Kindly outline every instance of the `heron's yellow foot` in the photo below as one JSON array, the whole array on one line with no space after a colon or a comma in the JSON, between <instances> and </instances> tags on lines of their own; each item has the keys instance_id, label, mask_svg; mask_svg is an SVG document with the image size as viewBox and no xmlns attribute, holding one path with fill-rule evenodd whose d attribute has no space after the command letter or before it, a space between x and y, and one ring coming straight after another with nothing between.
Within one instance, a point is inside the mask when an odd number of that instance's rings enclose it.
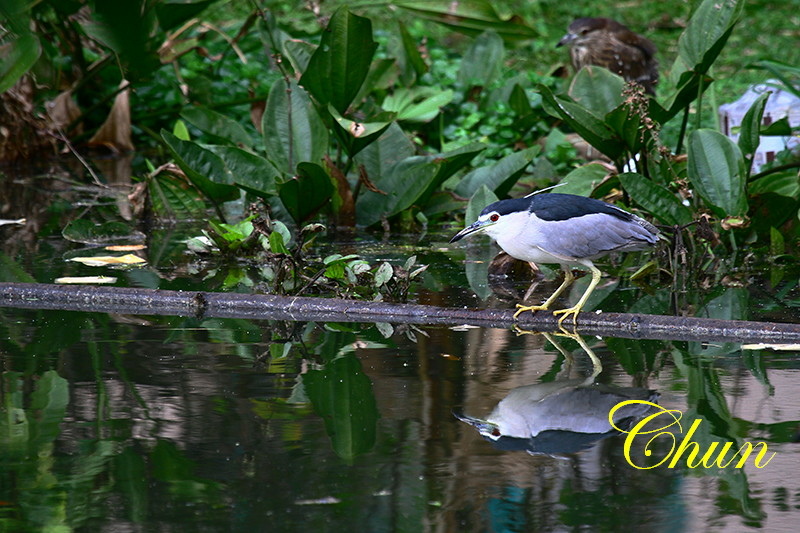
<instances>
[{"instance_id":1,"label":"heron's yellow foot","mask_svg":"<svg viewBox=\"0 0 800 533\"><path fill-rule=\"evenodd\" d=\"M573 326L577 326L577 315L581 312L583 305L577 305L570 308L553 311L553 315L564 315L559 318L558 323L559 328L563 328L563 323L568 316L572 315Z\"/></svg>"},{"instance_id":2,"label":"heron's yellow foot","mask_svg":"<svg viewBox=\"0 0 800 533\"><path fill-rule=\"evenodd\" d=\"M515 319L523 312L530 311L534 313L538 311L547 310L549 306L542 304L543 305L525 306L520 304L516 304L517 310L512 317Z\"/></svg>"}]
</instances>

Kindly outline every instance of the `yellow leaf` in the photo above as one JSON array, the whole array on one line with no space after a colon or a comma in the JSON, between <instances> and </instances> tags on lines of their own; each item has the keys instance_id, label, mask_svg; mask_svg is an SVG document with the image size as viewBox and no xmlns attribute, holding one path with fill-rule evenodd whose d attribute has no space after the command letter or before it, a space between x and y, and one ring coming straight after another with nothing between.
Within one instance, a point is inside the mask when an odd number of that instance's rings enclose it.
<instances>
[{"instance_id":1,"label":"yellow leaf","mask_svg":"<svg viewBox=\"0 0 800 533\"><path fill-rule=\"evenodd\" d=\"M117 282L117 277L102 276L86 276L82 277L63 277L55 279L55 283L60 284L108 284Z\"/></svg>"},{"instance_id":2,"label":"yellow leaf","mask_svg":"<svg viewBox=\"0 0 800 533\"><path fill-rule=\"evenodd\" d=\"M79 257L71 258L70 260L82 263L88 266L124 265L129 265L145 263L145 260L133 254L127 254L122 256L107 256L85 257Z\"/></svg>"}]
</instances>

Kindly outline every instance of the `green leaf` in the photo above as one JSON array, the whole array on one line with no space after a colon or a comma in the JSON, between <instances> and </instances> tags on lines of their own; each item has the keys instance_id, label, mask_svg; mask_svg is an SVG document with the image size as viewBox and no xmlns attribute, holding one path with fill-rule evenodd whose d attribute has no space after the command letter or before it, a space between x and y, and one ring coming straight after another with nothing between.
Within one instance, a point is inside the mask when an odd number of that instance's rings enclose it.
<instances>
[{"instance_id":1,"label":"green leaf","mask_svg":"<svg viewBox=\"0 0 800 533\"><path fill-rule=\"evenodd\" d=\"M299 83L306 88L323 107L330 102L338 112L344 113L361 87L367 75L377 43L372 40L371 20L352 14L344 7L338 9L332 17L318 47L310 59L307 67Z\"/></svg>"},{"instance_id":2,"label":"green leaf","mask_svg":"<svg viewBox=\"0 0 800 533\"><path fill-rule=\"evenodd\" d=\"M269 238L270 252L278 254L284 254L288 255L289 252L284 242L283 236L277 231L273 231L273 232L269 234Z\"/></svg>"},{"instance_id":3,"label":"green leaf","mask_svg":"<svg viewBox=\"0 0 800 533\"><path fill-rule=\"evenodd\" d=\"M753 157L760 143L760 131L762 119L767 100L772 93L768 91L760 95L753 103L746 113L742 121L738 141L738 145L742 153L749 163L747 169L751 167Z\"/></svg>"},{"instance_id":4,"label":"green leaf","mask_svg":"<svg viewBox=\"0 0 800 533\"><path fill-rule=\"evenodd\" d=\"M515 83L509 96L508 103L512 110L519 116L524 117L532 113L533 112L533 108L528 98L524 88L519 83Z\"/></svg>"},{"instance_id":5,"label":"green leaf","mask_svg":"<svg viewBox=\"0 0 800 533\"><path fill-rule=\"evenodd\" d=\"M327 362L322 370L310 370L301 376L305 391L317 414L322 417L334 450L338 456L348 461L370 450L375 444L379 414L369 378L364 373L357 357L352 354L347 354Z\"/></svg>"},{"instance_id":6,"label":"green leaf","mask_svg":"<svg viewBox=\"0 0 800 533\"><path fill-rule=\"evenodd\" d=\"M398 26L400 33L402 44L403 58L403 63L406 67L411 69L416 78L420 77L428 71L428 66L425 62L418 48L418 44L414 40L409 33L405 25L398 19ZM413 81L412 77L409 81Z\"/></svg>"},{"instance_id":7,"label":"green leaf","mask_svg":"<svg viewBox=\"0 0 800 533\"><path fill-rule=\"evenodd\" d=\"M235 184L246 191L260 198L266 199L277 195L276 183L282 180L281 174L271 162L262 157L242 149L230 146L211 146L208 148L221 158L232 176Z\"/></svg>"},{"instance_id":8,"label":"green leaf","mask_svg":"<svg viewBox=\"0 0 800 533\"><path fill-rule=\"evenodd\" d=\"M212 110L200 107L187 107L182 110L181 117L188 121L202 131L212 136L214 143L250 146L252 143L252 139L243 126L234 120L227 116Z\"/></svg>"},{"instance_id":9,"label":"green leaf","mask_svg":"<svg viewBox=\"0 0 800 533\"><path fill-rule=\"evenodd\" d=\"M357 224L368 226L380 220L382 216L392 216L410 207L417 202L424 204L443 182L466 164L483 149L483 144L473 143L446 153L424 156L411 156L395 162L396 153L391 152L389 143L398 144L402 150L407 141L401 131L397 134L403 136L377 143L379 149L370 154L372 145L363 154L380 155L393 163L387 165L387 161L371 162L370 167L364 167L368 172L376 168L380 174L370 173L369 176L375 186L386 194L363 189L356 200ZM391 127L387 133L392 131Z\"/></svg>"},{"instance_id":10,"label":"green leaf","mask_svg":"<svg viewBox=\"0 0 800 533\"><path fill-rule=\"evenodd\" d=\"M504 47L503 42L499 35L493 30L487 30L476 38L463 55L461 66L457 79L464 87L477 86L485 87L491 85L500 75L503 69Z\"/></svg>"},{"instance_id":11,"label":"green leaf","mask_svg":"<svg viewBox=\"0 0 800 533\"><path fill-rule=\"evenodd\" d=\"M738 147L732 140L716 131L708 129L698 129L691 133L688 148L688 177L703 199L716 215L722 218L727 216L744 215L747 211L747 201L745 193L746 173L743 157Z\"/></svg>"},{"instance_id":12,"label":"green leaf","mask_svg":"<svg viewBox=\"0 0 800 533\"><path fill-rule=\"evenodd\" d=\"M693 219L692 212L688 207L683 205L678 197L665 188L656 184L639 174L635 173L624 173L619 175L619 179L625 190L636 202L665 224L670 225L682 225L690 223Z\"/></svg>"},{"instance_id":13,"label":"green leaf","mask_svg":"<svg viewBox=\"0 0 800 533\"><path fill-rule=\"evenodd\" d=\"M594 114L590 110L566 97L554 95L550 88L540 84L538 88L542 96L542 101L546 111L557 118L561 118L585 140L594 147L614 161L621 156L624 151L624 146L613 130L607 125L603 119Z\"/></svg>"},{"instance_id":14,"label":"green leaf","mask_svg":"<svg viewBox=\"0 0 800 533\"><path fill-rule=\"evenodd\" d=\"M284 244L288 246L292 243L292 236L290 231L286 225L282 222L278 220L274 220L272 223L273 228L273 232L277 232L282 236Z\"/></svg>"},{"instance_id":15,"label":"green leaf","mask_svg":"<svg viewBox=\"0 0 800 533\"><path fill-rule=\"evenodd\" d=\"M576 103L582 106L597 117L603 117L623 103L622 91L625 82L621 77L604 68L595 66L589 66L580 69L571 82L568 94Z\"/></svg>"},{"instance_id":16,"label":"green leaf","mask_svg":"<svg viewBox=\"0 0 800 533\"><path fill-rule=\"evenodd\" d=\"M748 184L748 194L752 196L770 193L796 199L800 198L800 177L795 169L791 169L785 172L771 174L755 180Z\"/></svg>"},{"instance_id":17,"label":"green leaf","mask_svg":"<svg viewBox=\"0 0 800 533\"><path fill-rule=\"evenodd\" d=\"M387 262L383 262L378 268L374 276L374 284L376 287L380 287L384 285L389 281L390 281L394 274L394 271L391 265Z\"/></svg>"},{"instance_id":18,"label":"green leaf","mask_svg":"<svg viewBox=\"0 0 800 533\"><path fill-rule=\"evenodd\" d=\"M481 246L467 246L466 250L465 273L469 286L480 299L484 300L491 295L492 291L487 282L490 263L496 252L492 246L483 245ZM494 193L485 186L481 186L469 200L465 214L465 227L476 220L481 212L485 207L498 200Z\"/></svg>"},{"instance_id":19,"label":"green leaf","mask_svg":"<svg viewBox=\"0 0 800 533\"><path fill-rule=\"evenodd\" d=\"M308 64L315 51L317 50L317 46L307 42L296 39L290 39L287 34L282 47L283 53L289 61L293 69L299 73L305 72L308 67Z\"/></svg>"},{"instance_id":20,"label":"green leaf","mask_svg":"<svg viewBox=\"0 0 800 533\"><path fill-rule=\"evenodd\" d=\"M81 26L88 36L98 41L112 50L117 54L119 62L123 65L125 78L134 81L145 78L161 67L158 52L164 38L158 34L158 22L151 2L147 0L128 0L120 2L93 2L91 17L81 22Z\"/></svg>"},{"instance_id":21,"label":"green leaf","mask_svg":"<svg viewBox=\"0 0 800 533\"><path fill-rule=\"evenodd\" d=\"M590 197L597 186L608 176L609 172L607 167L598 163L590 163L579 167L571 171L561 180L561 184L555 192L572 194Z\"/></svg>"},{"instance_id":22,"label":"green leaf","mask_svg":"<svg viewBox=\"0 0 800 533\"><path fill-rule=\"evenodd\" d=\"M438 155L432 156L434 161L439 165L439 169L434 177L433 181L427 187L419 199L421 203L427 203L431 195L451 176L467 164L479 153L485 148L484 144L473 142L455 149Z\"/></svg>"},{"instance_id":23,"label":"green leaf","mask_svg":"<svg viewBox=\"0 0 800 533\"><path fill-rule=\"evenodd\" d=\"M523 20L517 16L504 19L499 16L489 0L464 0L457 2L434 2L417 0L394 2L396 6L408 10L421 17L444 25L456 31L469 35L474 36L490 29L495 31L506 40L523 40L532 39L539 36L539 32L524 24Z\"/></svg>"},{"instance_id":24,"label":"green leaf","mask_svg":"<svg viewBox=\"0 0 800 533\"><path fill-rule=\"evenodd\" d=\"M355 160L358 164L363 166L367 175L372 182L380 181L382 176L386 175L391 168L402 160L413 155L415 151L414 145L397 123L392 122L385 132L374 142L367 146L355 156Z\"/></svg>"},{"instance_id":25,"label":"green leaf","mask_svg":"<svg viewBox=\"0 0 800 533\"><path fill-rule=\"evenodd\" d=\"M202 147L195 142L182 140L165 130L161 130L161 136L178 165L190 180L203 194L216 203L237 199L240 194L237 188L232 185L233 179L221 158L209 150Z\"/></svg>"},{"instance_id":26,"label":"green leaf","mask_svg":"<svg viewBox=\"0 0 800 533\"><path fill-rule=\"evenodd\" d=\"M192 18L198 15L217 0L165 0L156 4L156 12L160 26L164 31L168 31L177 27Z\"/></svg>"},{"instance_id":27,"label":"green leaf","mask_svg":"<svg viewBox=\"0 0 800 533\"><path fill-rule=\"evenodd\" d=\"M293 81L288 84L282 79L274 83L270 91L265 112L262 119L262 129L267 156L283 174L292 175L300 162L308 162L317 163L321 161L328 147L329 142L327 130L306 92Z\"/></svg>"},{"instance_id":28,"label":"green leaf","mask_svg":"<svg viewBox=\"0 0 800 533\"><path fill-rule=\"evenodd\" d=\"M502 197L506 195L510 189L517 181L525 169L538 154L540 150L540 146L533 146L522 151L513 153L492 164L478 168L470 172L463 177L456 188L455 193L460 196L469 198L484 185L497 196Z\"/></svg>"},{"instance_id":29,"label":"green leaf","mask_svg":"<svg viewBox=\"0 0 800 533\"><path fill-rule=\"evenodd\" d=\"M499 198L485 185L481 185L471 196L467 206L465 217L465 227L477 220L482 210L487 206L499 200Z\"/></svg>"},{"instance_id":30,"label":"green leaf","mask_svg":"<svg viewBox=\"0 0 800 533\"><path fill-rule=\"evenodd\" d=\"M8 44L2 54L0 54L0 93L4 92L14 86L17 81L26 73L31 69L41 55L41 44L38 38L32 33L24 33Z\"/></svg>"},{"instance_id":31,"label":"green leaf","mask_svg":"<svg viewBox=\"0 0 800 533\"><path fill-rule=\"evenodd\" d=\"M191 187L187 181L167 173L160 173L148 181L148 188L150 200L153 211L157 216L178 219L188 219L200 216L206 211L206 204L201 198L197 190Z\"/></svg>"},{"instance_id":32,"label":"green leaf","mask_svg":"<svg viewBox=\"0 0 800 533\"><path fill-rule=\"evenodd\" d=\"M281 200L293 219L299 224L310 217L332 198L334 187L329 176L321 166L313 163L300 163L297 168L298 172L296 176L282 184L278 187Z\"/></svg>"},{"instance_id":33,"label":"green leaf","mask_svg":"<svg viewBox=\"0 0 800 533\"><path fill-rule=\"evenodd\" d=\"M441 108L451 102L455 93L449 89L443 91L434 87L424 86L416 86L411 88L397 87L394 92L386 97L381 106L386 111L396 113L397 120L404 120L412 122L428 122L437 116Z\"/></svg>"},{"instance_id":34,"label":"green leaf","mask_svg":"<svg viewBox=\"0 0 800 533\"><path fill-rule=\"evenodd\" d=\"M741 0L704 0L697 8L689 21L686 28L678 40L678 53L683 62L696 72L707 72L718 55L733 27L739 21L745 3Z\"/></svg>"},{"instance_id":35,"label":"green leaf","mask_svg":"<svg viewBox=\"0 0 800 533\"><path fill-rule=\"evenodd\" d=\"M344 146L348 155L352 157L376 140L391 126L392 121L364 122L353 121L344 117L329 103L328 109L337 127L333 130Z\"/></svg>"},{"instance_id":36,"label":"green leaf","mask_svg":"<svg viewBox=\"0 0 800 533\"><path fill-rule=\"evenodd\" d=\"M656 101L651 101L651 115L655 120L664 123L696 99L701 82L704 90L710 81L707 77L707 73L727 41L742 12L744 4L744 0L704 0L694 13L678 41L678 54L661 86L672 90L660 106Z\"/></svg>"},{"instance_id":37,"label":"green leaf","mask_svg":"<svg viewBox=\"0 0 800 533\"><path fill-rule=\"evenodd\" d=\"M191 138L186 125L184 121L180 120L176 120L175 124L173 128L173 135L179 139L185 141L191 140Z\"/></svg>"},{"instance_id":38,"label":"green leaf","mask_svg":"<svg viewBox=\"0 0 800 533\"><path fill-rule=\"evenodd\" d=\"M60 426L63 420L69 400L69 383L54 370L49 370L44 372L36 385L36 389L31 395L30 411L36 413L36 417L31 417L31 442L36 450L43 444L52 442L60 435Z\"/></svg>"},{"instance_id":39,"label":"green leaf","mask_svg":"<svg viewBox=\"0 0 800 533\"><path fill-rule=\"evenodd\" d=\"M783 117L763 128L760 132L762 136L790 136L794 134L792 127L789 122L789 117Z\"/></svg>"},{"instance_id":40,"label":"green leaf","mask_svg":"<svg viewBox=\"0 0 800 533\"><path fill-rule=\"evenodd\" d=\"M378 222L384 216L388 217L398 213L408 208L421 196L436 177L439 167L430 156L411 156L397 163L390 168L381 176L372 182L386 195L368 190L362 190L356 201L356 214L358 224L368 226Z\"/></svg>"}]
</instances>

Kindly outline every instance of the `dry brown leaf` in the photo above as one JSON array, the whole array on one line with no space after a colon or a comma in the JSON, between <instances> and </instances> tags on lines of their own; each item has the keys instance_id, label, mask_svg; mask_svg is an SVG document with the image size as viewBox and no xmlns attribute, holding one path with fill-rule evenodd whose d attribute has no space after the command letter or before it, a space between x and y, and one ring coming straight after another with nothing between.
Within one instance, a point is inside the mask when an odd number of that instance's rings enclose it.
<instances>
[{"instance_id":1,"label":"dry brown leaf","mask_svg":"<svg viewBox=\"0 0 800 533\"><path fill-rule=\"evenodd\" d=\"M122 152L133 151L135 148L131 139L131 118L129 97L130 89L126 88L118 93L115 99L111 110L106 120L94 135L88 142L89 146L104 146L115 152ZM122 80L120 87L129 85L127 80Z\"/></svg>"},{"instance_id":2,"label":"dry brown leaf","mask_svg":"<svg viewBox=\"0 0 800 533\"><path fill-rule=\"evenodd\" d=\"M45 106L48 111L51 124L54 130L64 129L81 116L81 111L72 96L72 90L64 90L54 100L47 102ZM79 122L77 126L69 133L78 134L82 133L82 126Z\"/></svg>"}]
</instances>

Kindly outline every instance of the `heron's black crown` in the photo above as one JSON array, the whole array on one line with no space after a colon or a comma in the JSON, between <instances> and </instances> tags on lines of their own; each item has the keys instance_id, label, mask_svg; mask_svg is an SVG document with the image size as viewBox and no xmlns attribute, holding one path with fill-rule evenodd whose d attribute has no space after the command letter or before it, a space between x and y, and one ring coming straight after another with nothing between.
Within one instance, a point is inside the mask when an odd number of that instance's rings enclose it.
<instances>
[{"instance_id":1,"label":"heron's black crown","mask_svg":"<svg viewBox=\"0 0 800 533\"><path fill-rule=\"evenodd\" d=\"M536 194L522 198L502 200L491 204L481 211L481 215L496 212L502 216L517 212L529 211L533 213L540 219L547 221L562 221L591 214L606 214L627 221L633 220L633 215L614 206L599 200L575 195L559 193L549 193L547 194Z\"/></svg>"}]
</instances>

